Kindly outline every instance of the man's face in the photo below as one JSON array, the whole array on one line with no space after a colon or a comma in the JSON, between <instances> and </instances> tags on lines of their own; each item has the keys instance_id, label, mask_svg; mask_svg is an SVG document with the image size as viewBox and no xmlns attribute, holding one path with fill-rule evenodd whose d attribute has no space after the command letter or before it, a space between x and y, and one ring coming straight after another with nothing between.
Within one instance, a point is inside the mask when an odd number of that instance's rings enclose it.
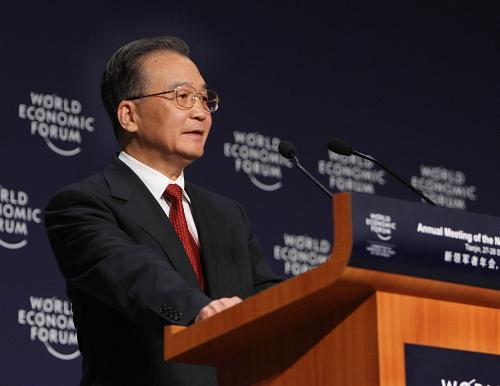
<instances>
[{"instance_id":1,"label":"man's face","mask_svg":"<svg viewBox=\"0 0 500 386\"><path fill-rule=\"evenodd\" d=\"M212 123L211 114L203 107L202 103L197 99L193 107L189 109L180 107L175 98L175 92L159 96L148 97L135 100L137 130L135 134L135 150L140 152L142 160L154 167L158 162L169 162L179 167L183 168L199 157L203 155L205 143ZM204 80L193 62L189 59L175 53L160 51L147 55L141 66L144 89L144 94L151 94L174 89L178 86L183 85L193 86L199 92L203 92L206 87Z\"/></svg>"}]
</instances>

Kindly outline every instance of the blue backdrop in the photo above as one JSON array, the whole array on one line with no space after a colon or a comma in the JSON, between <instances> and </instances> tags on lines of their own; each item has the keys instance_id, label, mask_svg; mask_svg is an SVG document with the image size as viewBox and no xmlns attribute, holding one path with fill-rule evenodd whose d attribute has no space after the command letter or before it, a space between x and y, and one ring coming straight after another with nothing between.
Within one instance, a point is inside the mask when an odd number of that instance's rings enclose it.
<instances>
[{"instance_id":1,"label":"blue backdrop","mask_svg":"<svg viewBox=\"0 0 500 386\"><path fill-rule=\"evenodd\" d=\"M99 97L99 79L108 58L121 44L146 35L177 35L184 38L210 87L220 93L223 105L216 114L204 157L186 170L188 180L243 202L266 254L276 272L294 276L325 260L331 251L331 203L276 151L281 138L295 141L301 162L334 191L351 190L419 201L372 164L327 153L326 144L332 134L351 142L355 148L383 160L443 206L500 216L497 194L500 134L499 51L499 7L486 9L454 2L415 7L403 2L385 7L373 2L342 2L325 5L320 1L275 3L187 2L122 1L118 3L18 2L4 6L0 45L1 116L0 169L0 242L2 311L0 321L3 340L0 351L5 365L0 373L0 385L69 385L78 383L81 365L69 303L41 222L43 208L50 197L62 186L100 170L118 149Z\"/></svg>"}]
</instances>

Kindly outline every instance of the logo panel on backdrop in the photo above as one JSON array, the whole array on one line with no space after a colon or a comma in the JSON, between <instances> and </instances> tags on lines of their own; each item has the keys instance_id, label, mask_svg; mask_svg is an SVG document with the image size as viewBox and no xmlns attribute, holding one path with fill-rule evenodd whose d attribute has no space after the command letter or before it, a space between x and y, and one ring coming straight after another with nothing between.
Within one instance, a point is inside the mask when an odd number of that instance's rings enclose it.
<instances>
[{"instance_id":1,"label":"logo panel on backdrop","mask_svg":"<svg viewBox=\"0 0 500 386\"><path fill-rule=\"evenodd\" d=\"M456 209L467 210L467 201L476 201L478 197L477 194L477 187L473 185L466 185L466 176L464 172L457 170L453 170L438 166L422 165L420 167L420 176L411 176L411 184L416 188L420 190L435 202L439 206Z\"/></svg>"},{"instance_id":2,"label":"logo panel on backdrop","mask_svg":"<svg viewBox=\"0 0 500 386\"><path fill-rule=\"evenodd\" d=\"M42 209L29 206L29 195L24 191L7 188L0 185L0 246L4 248L14 250L19 249L27 245L29 232L28 225L32 223L40 224L42 220Z\"/></svg>"},{"instance_id":3,"label":"logo panel on backdrop","mask_svg":"<svg viewBox=\"0 0 500 386\"><path fill-rule=\"evenodd\" d=\"M66 300L62 300L56 297L47 298L31 295L29 298L29 304L28 308L18 309L18 324L22 326L29 326L30 340L33 342L39 342L43 344L51 355L62 360L71 360L81 356L78 349L77 334L73 319L73 315L70 301Z\"/></svg>"},{"instance_id":4,"label":"logo panel on backdrop","mask_svg":"<svg viewBox=\"0 0 500 386\"><path fill-rule=\"evenodd\" d=\"M385 185L385 181L386 172L375 167L374 163L368 160L357 157L354 155L346 156L337 154L328 150L328 160L318 160L318 174L328 176L329 186L330 190L358 192L372 194L376 194L376 187L380 185Z\"/></svg>"},{"instance_id":5,"label":"logo panel on backdrop","mask_svg":"<svg viewBox=\"0 0 500 386\"><path fill-rule=\"evenodd\" d=\"M274 259L283 263L283 270L285 275L291 275L296 276L309 270L325 262L329 258L331 251L331 244L329 240L312 237L306 234L300 235L285 233L283 235L283 243L274 245L273 250Z\"/></svg>"},{"instance_id":6,"label":"logo panel on backdrop","mask_svg":"<svg viewBox=\"0 0 500 386\"><path fill-rule=\"evenodd\" d=\"M79 154L82 149L82 144L84 136L95 131L94 125L95 121L94 117L88 116L82 114L83 108L82 103L75 99L70 99L61 97L55 94L48 94L32 91L30 93L30 102L27 104L19 104L18 109L18 118L30 121L29 130L31 135L43 138L48 148L57 154L64 156L73 156Z\"/></svg>"},{"instance_id":7,"label":"logo panel on backdrop","mask_svg":"<svg viewBox=\"0 0 500 386\"><path fill-rule=\"evenodd\" d=\"M291 162L280 155L278 150L278 146L281 141L280 138L267 136L254 132L248 132L235 130L233 133L234 141L224 143L223 149L225 157L234 159L234 171L240 173L245 173L249 178L253 185L262 190L267 191L275 191L281 188L282 184L282 168L285 167L291 168L293 166Z\"/></svg>"}]
</instances>

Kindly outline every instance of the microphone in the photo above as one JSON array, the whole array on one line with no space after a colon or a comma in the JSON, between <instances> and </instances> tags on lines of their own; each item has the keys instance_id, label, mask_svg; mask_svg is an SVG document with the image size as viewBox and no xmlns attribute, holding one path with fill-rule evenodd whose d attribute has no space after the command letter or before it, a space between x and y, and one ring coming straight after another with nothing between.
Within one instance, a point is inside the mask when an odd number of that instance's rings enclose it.
<instances>
[{"instance_id":1,"label":"microphone","mask_svg":"<svg viewBox=\"0 0 500 386\"><path fill-rule=\"evenodd\" d=\"M331 137L328 143L328 149L335 153L346 156L354 155L368 160L374 163L379 166L390 174L400 182L428 203L434 206L438 206L434 202L423 193L417 189L400 177L394 172L374 158L370 156L357 151L353 149L350 145L343 141L334 137Z\"/></svg>"},{"instance_id":2,"label":"microphone","mask_svg":"<svg viewBox=\"0 0 500 386\"><path fill-rule=\"evenodd\" d=\"M300 164L296 156L296 150L294 145L290 141L286 140L282 140L277 148L282 156L293 161L301 171L319 187L331 200L333 194L324 186L313 176Z\"/></svg>"}]
</instances>

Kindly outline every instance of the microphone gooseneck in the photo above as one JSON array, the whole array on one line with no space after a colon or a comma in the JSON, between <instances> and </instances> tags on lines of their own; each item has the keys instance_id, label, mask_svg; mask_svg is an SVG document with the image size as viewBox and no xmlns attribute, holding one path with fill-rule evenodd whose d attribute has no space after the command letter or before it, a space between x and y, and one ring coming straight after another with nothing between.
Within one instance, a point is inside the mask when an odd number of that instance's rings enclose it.
<instances>
[{"instance_id":1,"label":"microphone gooseneck","mask_svg":"<svg viewBox=\"0 0 500 386\"><path fill-rule=\"evenodd\" d=\"M278 149L281 155L285 158L292 160L302 172L318 186L331 200L333 194L313 176L301 165L296 155L296 149L294 145L290 141L286 140L282 140L279 145Z\"/></svg>"},{"instance_id":2,"label":"microphone gooseneck","mask_svg":"<svg viewBox=\"0 0 500 386\"><path fill-rule=\"evenodd\" d=\"M412 191L425 201L434 206L438 206L422 192L407 182L393 171L389 168L374 158L370 156L357 151L353 149L350 145L343 141L334 137L331 137L328 143L328 149L335 153L346 156L353 155L366 159L374 163L379 166Z\"/></svg>"}]
</instances>

